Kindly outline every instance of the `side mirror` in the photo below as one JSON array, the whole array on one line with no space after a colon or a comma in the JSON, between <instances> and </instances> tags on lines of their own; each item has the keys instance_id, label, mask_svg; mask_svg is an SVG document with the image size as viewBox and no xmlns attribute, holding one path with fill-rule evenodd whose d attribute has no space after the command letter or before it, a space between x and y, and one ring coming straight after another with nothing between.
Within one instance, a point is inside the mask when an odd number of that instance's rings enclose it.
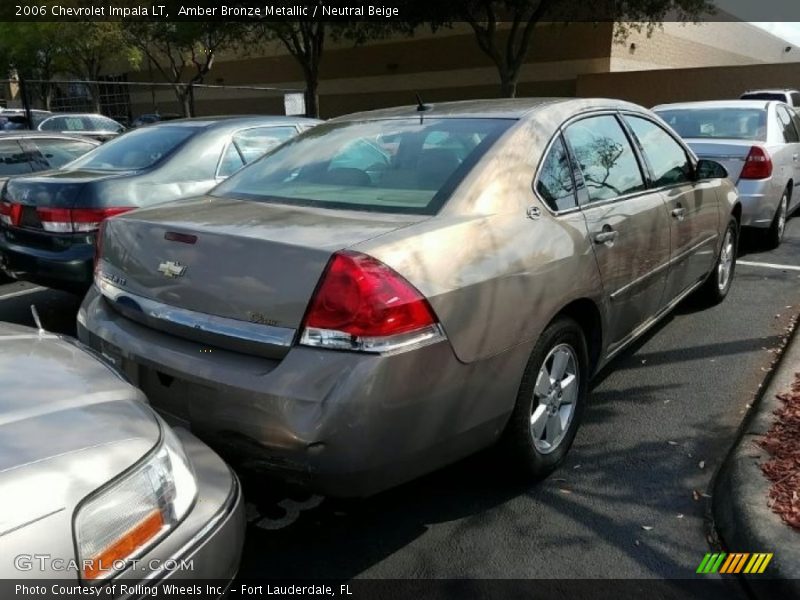
<instances>
[{"instance_id":1,"label":"side mirror","mask_svg":"<svg viewBox=\"0 0 800 600\"><path fill-rule=\"evenodd\" d=\"M697 164L696 168L697 178L699 180L722 178L728 178L728 173L725 167L716 161L704 159L700 159Z\"/></svg>"}]
</instances>

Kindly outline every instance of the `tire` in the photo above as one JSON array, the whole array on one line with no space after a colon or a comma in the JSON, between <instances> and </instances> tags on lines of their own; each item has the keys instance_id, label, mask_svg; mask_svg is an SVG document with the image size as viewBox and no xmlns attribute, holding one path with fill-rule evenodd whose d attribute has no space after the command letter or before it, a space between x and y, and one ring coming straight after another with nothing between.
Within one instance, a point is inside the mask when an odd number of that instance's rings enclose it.
<instances>
[{"instance_id":1,"label":"tire","mask_svg":"<svg viewBox=\"0 0 800 600\"><path fill-rule=\"evenodd\" d=\"M698 301L707 306L712 306L721 303L729 293L734 278L738 249L740 228L736 219L731 218L723 238L719 254L712 270L708 277L697 293Z\"/></svg>"},{"instance_id":2,"label":"tire","mask_svg":"<svg viewBox=\"0 0 800 600\"><path fill-rule=\"evenodd\" d=\"M542 479L551 473L565 457L575 437L588 396L589 370L588 351L583 331L573 319L561 317L551 323L541 335L534 348L527 364L518 393L515 406L503 435L502 446L511 462L514 474L530 479ZM561 384L569 380L569 375L574 376L571 386L568 382L562 389ZM533 424L534 416L537 412L540 416L537 426ZM560 369L562 374L561 378L553 377ZM553 379L559 380L557 385L552 384ZM552 376L546 382L547 373Z\"/></svg>"},{"instance_id":3,"label":"tire","mask_svg":"<svg viewBox=\"0 0 800 600\"><path fill-rule=\"evenodd\" d=\"M789 193L787 188L782 196L772 222L765 234L765 246L769 249L777 248L781 244L785 231L786 222L788 219L788 213Z\"/></svg>"}]
</instances>

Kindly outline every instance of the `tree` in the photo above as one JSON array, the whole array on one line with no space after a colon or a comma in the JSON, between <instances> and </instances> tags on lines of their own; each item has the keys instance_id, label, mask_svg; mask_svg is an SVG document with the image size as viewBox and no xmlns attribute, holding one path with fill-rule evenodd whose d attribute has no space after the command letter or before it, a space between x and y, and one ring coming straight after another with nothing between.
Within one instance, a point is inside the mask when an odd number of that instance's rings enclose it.
<instances>
[{"instance_id":1,"label":"tree","mask_svg":"<svg viewBox=\"0 0 800 600\"><path fill-rule=\"evenodd\" d=\"M710 0L615 0L588 8L578 0L466 0L456 12L443 18L442 9L428 0L418 0L414 3L417 14L423 14L427 5L433 27L450 25L455 20L464 20L472 27L479 49L491 59L497 69L500 81L500 96L515 97L521 68L527 59L537 24L544 22L567 22L578 19L585 21L601 18L617 20L614 34L617 42L624 38L631 29L640 30L644 28L650 34L667 15L682 20L692 20L705 13L714 12Z\"/></svg>"},{"instance_id":2,"label":"tree","mask_svg":"<svg viewBox=\"0 0 800 600\"><path fill-rule=\"evenodd\" d=\"M65 23L51 22L0 22L0 78L10 77L13 73L21 77L42 81L35 89L43 108L50 110L52 98L52 86L48 83L56 74L64 71L67 67L66 57L68 54L64 42Z\"/></svg>"},{"instance_id":3,"label":"tree","mask_svg":"<svg viewBox=\"0 0 800 600\"><path fill-rule=\"evenodd\" d=\"M219 51L236 48L242 39L247 26L243 23L210 21L206 22L179 22L151 21L130 23L126 29L128 43L139 50L146 59L171 86L184 116L194 116L194 85L202 83L212 68Z\"/></svg>"},{"instance_id":4,"label":"tree","mask_svg":"<svg viewBox=\"0 0 800 600\"><path fill-rule=\"evenodd\" d=\"M107 68L115 63L135 68L139 64L140 54L136 48L130 45L120 22L100 21L90 21L86 22L70 22L62 24L62 45L67 51L64 59L67 70L79 78L89 82L88 87L92 101L94 112L101 112L99 87L96 83Z\"/></svg>"}]
</instances>

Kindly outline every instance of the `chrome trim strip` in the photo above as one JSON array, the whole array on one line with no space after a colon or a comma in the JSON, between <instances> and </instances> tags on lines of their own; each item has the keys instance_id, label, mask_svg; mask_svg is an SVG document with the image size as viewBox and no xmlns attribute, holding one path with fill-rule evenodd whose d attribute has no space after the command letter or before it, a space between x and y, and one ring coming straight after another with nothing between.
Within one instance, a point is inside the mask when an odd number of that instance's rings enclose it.
<instances>
[{"instance_id":1,"label":"chrome trim strip","mask_svg":"<svg viewBox=\"0 0 800 600\"><path fill-rule=\"evenodd\" d=\"M101 276L95 278L95 284L103 296L121 310L128 314L139 311L146 317L166 322L191 331L215 335L225 338L273 346L290 347L295 337L296 329L257 324L240 320L212 315L175 307L126 291L112 284ZM121 304L126 298L129 302ZM130 305L135 303L136 307Z\"/></svg>"}]
</instances>

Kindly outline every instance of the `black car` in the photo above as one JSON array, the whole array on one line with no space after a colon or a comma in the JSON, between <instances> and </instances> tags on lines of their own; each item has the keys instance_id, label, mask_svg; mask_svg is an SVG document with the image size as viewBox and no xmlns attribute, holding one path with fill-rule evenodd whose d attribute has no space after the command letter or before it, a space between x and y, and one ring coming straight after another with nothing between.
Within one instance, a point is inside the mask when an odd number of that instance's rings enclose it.
<instances>
[{"instance_id":1,"label":"black car","mask_svg":"<svg viewBox=\"0 0 800 600\"><path fill-rule=\"evenodd\" d=\"M139 116L132 121L131 128L135 128L156 123L179 119L182 117L175 113L147 113Z\"/></svg>"},{"instance_id":2,"label":"black car","mask_svg":"<svg viewBox=\"0 0 800 600\"><path fill-rule=\"evenodd\" d=\"M0 195L0 268L12 277L71 291L82 292L91 284L93 273L94 245L97 230L104 219L140 207L203 194L229 175L275 146L316 124L315 120L291 117L215 117L170 121L133 130L102 145L61 169L36 175L11 178Z\"/></svg>"}]
</instances>

